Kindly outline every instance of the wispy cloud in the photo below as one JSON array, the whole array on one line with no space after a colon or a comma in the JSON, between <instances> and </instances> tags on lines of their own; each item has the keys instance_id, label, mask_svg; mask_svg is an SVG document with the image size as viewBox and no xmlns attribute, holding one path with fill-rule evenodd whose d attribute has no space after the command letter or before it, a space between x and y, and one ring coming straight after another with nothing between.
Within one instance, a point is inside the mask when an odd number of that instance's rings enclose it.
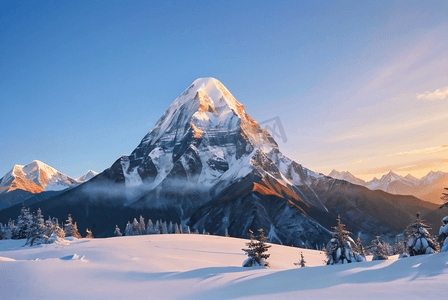
<instances>
[{"instance_id":1,"label":"wispy cloud","mask_svg":"<svg viewBox=\"0 0 448 300\"><path fill-rule=\"evenodd\" d=\"M444 152L448 152L448 145L442 145L442 146L426 148L424 149L415 150L406 152L402 152L394 154L394 156L402 156L421 155L429 155Z\"/></svg>"},{"instance_id":2,"label":"wispy cloud","mask_svg":"<svg viewBox=\"0 0 448 300\"><path fill-rule=\"evenodd\" d=\"M447 87L440 89L435 90L434 92L426 91L425 93L419 94L417 95L417 99L422 100L426 100L430 101L440 99L446 99L444 98L448 97L448 85Z\"/></svg>"}]
</instances>

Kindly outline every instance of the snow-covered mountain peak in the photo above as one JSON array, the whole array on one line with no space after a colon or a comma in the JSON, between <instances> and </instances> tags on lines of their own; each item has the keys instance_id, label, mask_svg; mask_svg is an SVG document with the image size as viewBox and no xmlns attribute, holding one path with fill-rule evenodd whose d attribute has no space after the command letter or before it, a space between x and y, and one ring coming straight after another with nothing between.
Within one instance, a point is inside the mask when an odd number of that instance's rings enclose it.
<instances>
[{"instance_id":1,"label":"snow-covered mountain peak","mask_svg":"<svg viewBox=\"0 0 448 300\"><path fill-rule=\"evenodd\" d=\"M344 171L340 172L334 169L333 169L328 176L331 177L338 179L343 180L356 184L360 185L364 185L366 182L363 180L355 176L348 171Z\"/></svg>"},{"instance_id":2,"label":"snow-covered mountain peak","mask_svg":"<svg viewBox=\"0 0 448 300\"><path fill-rule=\"evenodd\" d=\"M423 184L430 184L435 180L439 178L439 177L444 175L447 174L441 171L435 172L431 170L428 174L420 179L420 183Z\"/></svg>"},{"instance_id":3,"label":"snow-covered mountain peak","mask_svg":"<svg viewBox=\"0 0 448 300\"><path fill-rule=\"evenodd\" d=\"M37 160L35 160L25 165L15 165L12 170L3 177L0 182L0 186L5 191L9 192L18 189L35 193L39 193L45 191L57 191L65 189L77 183L76 180L62 173L42 162Z\"/></svg>"},{"instance_id":4,"label":"snow-covered mountain peak","mask_svg":"<svg viewBox=\"0 0 448 300\"><path fill-rule=\"evenodd\" d=\"M79 183L83 183L91 179L97 175L100 174L94 171L90 170L87 173L75 180L79 182Z\"/></svg>"},{"instance_id":5,"label":"snow-covered mountain peak","mask_svg":"<svg viewBox=\"0 0 448 300\"><path fill-rule=\"evenodd\" d=\"M170 106L156 124L153 130L146 135L142 142L146 144L151 144L158 141L183 139L190 129L194 134L194 138L200 138L204 132L212 133L218 131L235 131L241 128L255 147L260 147L263 151L267 152L278 146L272 140L268 138L265 133L259 126L246 112L243 105L238 102L222 83L213 78L199 78L176 99Z\"/></svg>"}]
</instances>

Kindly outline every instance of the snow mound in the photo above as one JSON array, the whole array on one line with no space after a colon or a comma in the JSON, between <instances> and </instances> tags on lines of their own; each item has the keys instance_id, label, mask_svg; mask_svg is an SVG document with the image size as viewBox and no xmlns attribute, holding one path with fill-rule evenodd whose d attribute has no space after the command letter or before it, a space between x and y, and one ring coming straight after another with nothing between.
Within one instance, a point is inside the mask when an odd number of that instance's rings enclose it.
<instances>
[{"instance_id":1,"label":"snow mound","mask_svg":"<svg viewBox=\"0 0 448 300\"><path fill-rule=\"evenodd\" d=\"M11 258L5 257L0 257L0 261L16 261L16 260Z\"/></svg>"}]
</instances>

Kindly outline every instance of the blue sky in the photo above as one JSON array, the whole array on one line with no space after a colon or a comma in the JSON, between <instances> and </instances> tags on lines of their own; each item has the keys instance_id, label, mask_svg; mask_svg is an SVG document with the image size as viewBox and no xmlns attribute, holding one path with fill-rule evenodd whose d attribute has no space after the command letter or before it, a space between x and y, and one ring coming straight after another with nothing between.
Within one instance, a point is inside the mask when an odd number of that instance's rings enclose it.
<instances>
[{"instance_id":1,"label":"blue sky","mask_svg":"<svg viewBox=\"0 0 448 300\"><path fill-rule=\"evenodd\" d=\"M26 164L37 158L71 177L79 177L89 169L101 172L122 155L130 153L178 95L198 77L214 77L221 81L244 106L251 117L260 122L279 115L289 141L279 142L280 150L306 167L327 174L331 169L346 170L367 179L390 170L422 176L430 169L448 171L448 90L448 1L268 1L0 1L0 94L1 103L0 134L0 177L17 164Z\"/></svg>"}]
</instances>

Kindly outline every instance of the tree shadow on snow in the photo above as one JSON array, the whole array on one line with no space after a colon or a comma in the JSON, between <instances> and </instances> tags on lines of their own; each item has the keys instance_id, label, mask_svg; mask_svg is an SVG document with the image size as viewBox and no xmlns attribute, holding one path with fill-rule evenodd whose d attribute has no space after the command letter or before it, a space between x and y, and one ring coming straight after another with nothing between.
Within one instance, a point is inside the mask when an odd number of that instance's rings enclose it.
<instances>
[{"instance_id":1,"label":"tree shadow on snow","mask_svg":"<svg viewBox=\"0 0 448 300\"><path fill-rule=\"evenodd\" d=\"M236 267L209 267L183 272L160 272L156 273L131 271L125 272L108 272L103 276L111 279L129 281L156 281L175 280L179 280L199 278L202 280L208 279L220 274L224 274L248 271L248 268Z\"/></svg>"},{"instance_id":2,"label":"tree shadow on snow","mask_svg":"<svg viewBox=\"0 0 448 300\"><path fill-rule=\"evenodd\" d=\"M273 270L265 275L261 275L254 278L242 280L245 276L229 282L224 286L193 295L195 299L231 299L248 296L262 295L328 288L344 284L356 284L389 282L399 280L413 281L421 277L433 277L448 272L448 265L442 262L448 261L448 252L445 259L441 259L440 255L445 255L445 253L430 255L425 255L414 257L401 259L396 261L381 261L358 263L343 265L311 267L277 271ZM247 268L239 268L243 271Z\"/></svg>"}]
</instances>

